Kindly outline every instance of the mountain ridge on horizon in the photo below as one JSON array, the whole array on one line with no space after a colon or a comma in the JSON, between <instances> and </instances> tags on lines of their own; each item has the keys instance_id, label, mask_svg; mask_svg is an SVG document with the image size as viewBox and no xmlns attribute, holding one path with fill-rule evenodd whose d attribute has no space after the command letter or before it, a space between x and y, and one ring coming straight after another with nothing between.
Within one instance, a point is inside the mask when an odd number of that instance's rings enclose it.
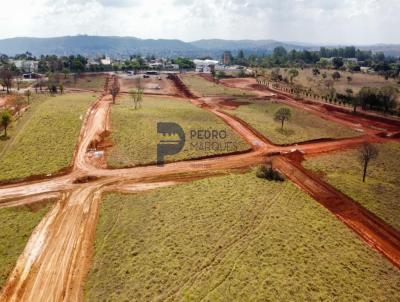
<instances>
[{"instance_id":1,"label":"mountain ridge on horizon","mask_svg":"<svg viewBox=\"0 0 400 302\"><path fill-rule=\"evenodd\" d=\"M13 55L19 54L28 51L37 56L50 54L59 55L66 55L79 54L88 56L107 55L114 57L122 57L136 54L172 57L182 56L195 57L207 56L216 57L220 57L224 51L231 51L235 53L241 49L248 53L265 54L271 53L275 47L282 46L289 50L293 49L300 50L315 50L322 46L333 47L338 47L342 45L328 45L297 42L285 42L272 39L257 40L249 39L230 40L222 39L203 39L190 42L185 42L178 39L144 39L128 36L108 36L86 35L76 35L74 36L48 37L20 37L0 39L0 54ZM400 56L400 44L388 44L378 43L378 44L359 46L356 47L364 50L381 51L387 55Z\"/></svg>"}]
</instances>

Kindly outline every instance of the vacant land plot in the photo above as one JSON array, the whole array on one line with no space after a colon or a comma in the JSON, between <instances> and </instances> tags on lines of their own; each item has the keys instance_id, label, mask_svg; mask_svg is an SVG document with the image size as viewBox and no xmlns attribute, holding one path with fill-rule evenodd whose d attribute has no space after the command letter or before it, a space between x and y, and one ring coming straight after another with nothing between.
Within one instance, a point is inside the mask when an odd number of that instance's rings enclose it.
<instances>
[{"instance_id":1,"label":"vacant land plot","mask_svg":"<svg viewBox=\"0 0 400 302\"><path fill-rule=\"evenodd\" d=\"M1 145L0 156L0 181L22 178L34 175L42 175L56 172L69 166L74 152L84 116L89 106L94 99L94 96L87 94L65 94L65 95L53 97L43 97L44 99L34 104L12 128L10 131L10 140L5 142Z\"/></svg>"},{"instance_id":2,"label":"vacant land plot","mask_svg":"<svg viewBox=\"0 0 400 302\"><path fill-rule=\"evenodd\" d=\"M257 179L253 173L234 175L212 178L137 195L109 194L104 198L97 227L94 251L94 261L86 286L86 301L97 301L107 297L108 301L236 301L396 301L400 299L400 273L391 263L369 247L325 209L289 182L277 183Z\"/></svg>"},{"instance_id":3,"label":"vacant land plot","mask_svg":"<svg viewBox=\"0 0 400 302\"><path fill-rule=\"evenodd\" d=\"M200 76L191 74L184 74L180 76L184 84L195 94L199 96L254 96L251 92L234 88L229 88L222 85L211 82L205 79Z\"/></svg>"},{"instance_id":4,"label":"vacant land plot","mask_svg":"<svg viewBox=\"0 0 400 302\"><path fill-rule=\"evenodd\" d=\"M392 85L400 88L400 86L394 79L385 80L383 76L361 73L352 73L345 71L339 71L341 78L333 82L332 75L336 70L328 70L320 69L320 75L314 76L311 68L306 68L302 70L298 68L299 76L295 78L293 82L301 85L304 87L308 87L321 94L328 94L328 89L326 85L327 81L331 82L338 93L346 94L346 89L351 88L355 94L363 87L374 87L379 88L388 85ZM291 69L281 69L281 74L285 77L290 78L288 71ZM325 79L321 75L325 73L327 75ZM348 79L350 77L350 82Z\"/></svg>"},{"instance_id":5,"label":"vacant land plot","mask_svg":"<svg viewBox=\"0 0 400 302\"><path fill-rule=\"evenodd\" d=\"M387 222L399 230L400 230L400 168L398 162L398 157L400 150L400 143L390 143L388 144L377 145L380 151L379 157L374 161L370 163L366 183L362 183L362 168L357 159L358 151L355 150L326 155L321 157L308 159L305 163L305 167L313 170L322 173L328 182L344 193L348 195Z\"/></svg>"},{"instance_id":6,"label":"vacant land plot","mask_svg":"<svg viewBox=\"0 0 400 302\"><path fill-rule=\"evenodd\" d=\"M276 144L288 144L324 138L340 138L357 136L359 133L355 131L321 118L303 110L291 107L291 120L285 123L283 131L280 123L274 120L275 112L280 108L289 106L273 102L259 102L255 101L250 105L245 105L233 110L227 110L228 113L234 114L248 123L257 130L261 132L267 138Z\"/></svg>"},{"instance_id":7,"label":"vacant land plot","mask_svg":"<svg viewBox=\"0 0 400 302\"><path fill-rule=\"evenodd\" d=\"M66 88L74 88L90 90L99 91L103 91L105 83L106 75L104 74L86 74L82 75L82 74L78 76L71 75L66 78L68 79L62 79Z\"/></svg>"},{"instance_id":8,"label":"vacant land plot","mask_svg":"<svg viewBox=\"0 0 400 302\"><path fill-rule=\"evenodd\" d=\"M242 151L250 148L248 145L227 126L224 122L214 115L193 105L186 101L170 98L145 97L141 109L134 110L133 100L128 97L124 97L117 105L113 106L111 116L112 138L114 145L108 153L108 164L112 167L123 167L143 164L154 163L157 159L157 145L161 138L166 138L157 135L157 122L173 122L179 124L185 132L186 136L186 142L184 148L179 154L165 158L168 161L173 161L200 157L217 154L231 153L237 151ZM202 130L200 129L226 131L227 137L223 139L208 139L200 140L195 138L191 139L191 130ZM212 142L211 146L205 144Z\"/></svg>"},{"instance_id":9,"label":"vacant land plot","mask_svg":"<svg viewBox=\"0 0 400 302\"><path fill-rule=\"evenodd\" d=\"M0 209L0 219L1 223L0 234L0 290L13 269L19 256L20 256L33 230L47 212L49 208L46 204L34 210L27 207Z\"/></svg>"},{"instance_id":10,"label":"vacant land plot","mask_svg":"<svg viewBox=\"0 0 400 302\"><path fill-rule=\"evenodd\" d=\"M147 78L143 78L143 74L129 76L123 74L119 76L122 92L128 92L133 89L137 88L139 84L142 89L144 89L144 93L152 94L165 95L176 95L177 91L173 82L169 80L166 74L155 75L151 75Z\"/></svg>"}]
</instances>

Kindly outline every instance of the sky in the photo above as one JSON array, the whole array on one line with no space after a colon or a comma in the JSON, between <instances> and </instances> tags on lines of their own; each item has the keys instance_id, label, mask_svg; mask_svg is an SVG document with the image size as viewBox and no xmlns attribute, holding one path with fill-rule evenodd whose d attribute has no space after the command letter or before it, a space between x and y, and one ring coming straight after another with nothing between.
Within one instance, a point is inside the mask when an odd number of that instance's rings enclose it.
<instances>
[{"instance_id":1,"label":"sky","mask_svg":"<svg viewBox=\"0 0 400 302\"><path fill-rule=\"evenodd\" d=\"M0 38L5 38L26 36L33 37L50 37L82 34L108 36L134 36L139 38L168 39L179 39L185 41L215 38L236 40L241 39L273 39L281 41L291 41L321 44L344 44L361 45L379 43L400 43L400 20L399 16L400 0L156 0L1 0L1 13L0 24Z\"/></svg>"}]
</instances>

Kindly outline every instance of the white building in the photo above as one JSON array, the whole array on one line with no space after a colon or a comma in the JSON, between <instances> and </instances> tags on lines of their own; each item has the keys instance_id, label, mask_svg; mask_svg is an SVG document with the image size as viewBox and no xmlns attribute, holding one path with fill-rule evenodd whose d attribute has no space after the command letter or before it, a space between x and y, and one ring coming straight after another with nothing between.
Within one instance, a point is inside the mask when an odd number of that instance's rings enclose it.
<instances>
[{"instance_id":1,"label":"white building","mask_svg":"<svg viewBox=\"0 0 400 302\"><path fill-rule=\"evenodd\" d=\"M104 65L111 65L111 61L110 57L105 57L105 58L100 60L101 64Z\"/></svg>"},{"instance_id":2,"label":"white building","mask_svg":"<svg viewBox=\"0 0 400 302\"><path fill-rule=\"evenodd\" d=\"M23 72L29 73L33 73L38 71L38 66L39 62L38 61L28 60L13 60L12 63L14 63L17 68Z\"/></svg>"},{"instance_id":3,"label":"white building","mask_svg":"<svg viewBox=\"0 0 400 302\"><path fill-rule=\"evenodd\" d=\"M216 66L220 62L213 60L195 60L193 61L196 67L196 72L206 73L210 73L214 71Z\"/></svg>"}]
</instances>

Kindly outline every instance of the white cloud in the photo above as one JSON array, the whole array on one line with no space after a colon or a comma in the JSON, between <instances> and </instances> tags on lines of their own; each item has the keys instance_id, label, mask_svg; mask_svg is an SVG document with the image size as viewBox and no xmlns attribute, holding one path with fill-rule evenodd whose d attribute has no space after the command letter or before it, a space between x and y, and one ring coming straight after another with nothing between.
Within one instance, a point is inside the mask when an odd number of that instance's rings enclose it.
<instances>
[{"instance_id":1,"label":"white cloud","mask_svg":"<svg viewBox=\"0 0 400 302\"><path fill-rule=\"evenodd\" d=\"M2 3L1 8L3 12L0 22L0 38L19 36L54 36L84 34L137 36L143 38L179 38L187 41L205 38L247 39L274 39L286 41L299 41L321 43L363 44L380 42L391 43L400 43L400 37L398 30L400 23L397 13L400 9L400 1L396 0L217 0L70 0L13 0Z\"/></svg>"}]
</instances>

